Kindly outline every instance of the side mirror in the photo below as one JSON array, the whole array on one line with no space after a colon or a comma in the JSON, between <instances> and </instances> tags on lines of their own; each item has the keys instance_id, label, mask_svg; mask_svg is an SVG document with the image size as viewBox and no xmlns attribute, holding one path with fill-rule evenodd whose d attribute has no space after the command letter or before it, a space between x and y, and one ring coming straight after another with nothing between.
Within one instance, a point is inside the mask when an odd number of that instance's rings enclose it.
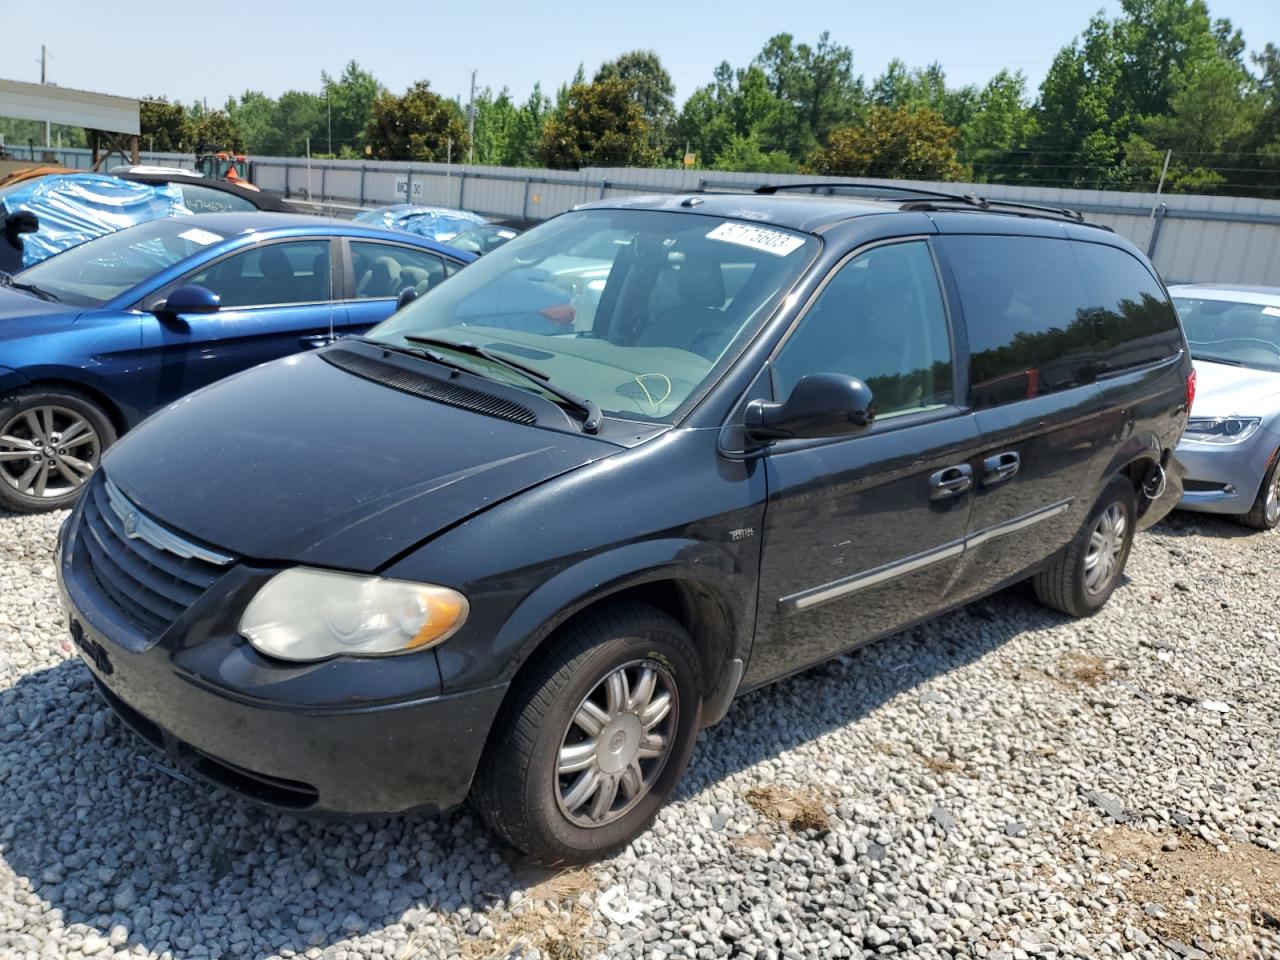
<instances>
[{"instance_id":1,"label":"side mirror","mask_svg":"<svg viewBox=\"0 0 1280 960\"><path fill-rule=\"evenodd\" d=\"M4 220L4 233L14 236L22 234L39 232L39 224L37 216L29 211L19 211L6 216Z\"/></svg>"},{"instance_id":2,"label":"side mirror","mask_svg":"<svg viewBox=\"0 0 1280 960\"><path fill-rule=\"evenodd\" d=\"M874 419L874 401L871 391L862 381L846 375L830 373L819 373L805 376L798 381L786 401L782 403L772 403L761 400L753 400L745 409L745 431L749 439L766 442L780 439L836 437L852 435L867 427Z\"/></svg>"},{"instance_id":3,"label":"side mirror","mask_svg":"<svg viewBox=\"0 0 1280 960\"><path fill-rule=\"evenodd\" d=\"M158 316L174 316L184 314L210 314L220 310L220 296L207 288L197 285L186 285L176 289L168 298L153 305L150 311Z\"/></svg>"},{"instance_id":4,"label":"side mirror","mask_svg":"<svg viewBox=\"0 0 1280 960\"><path fill-rule=\"evenodd\" d=\"M402 309L417 299L419 294L414 287L405 287L399 293L396 302L396 311Z\"/></svg>"}]
</instances>

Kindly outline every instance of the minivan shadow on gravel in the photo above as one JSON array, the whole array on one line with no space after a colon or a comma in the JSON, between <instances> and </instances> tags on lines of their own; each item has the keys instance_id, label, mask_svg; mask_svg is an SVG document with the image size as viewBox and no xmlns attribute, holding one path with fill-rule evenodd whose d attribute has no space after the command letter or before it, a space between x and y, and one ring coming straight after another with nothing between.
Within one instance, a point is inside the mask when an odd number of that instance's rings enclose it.
<instances>
[{"instance_id":1,"label":"minivan shadow on gravel","mask_svg":"<svg viewBox=\"0 0 1280 960\"><path fill-rule=\"evenodd\" d=\"M178 956L264 956L287 948L300 952L392 926L450 928L443 942L468 938L470 919L458 909L483 910L549 875L513 861L469 811L365 821L314 821L263 810L200 783L187 785L161 772L152 762L164 759L125 728L101 700L85 668L75 659L23 677L0 695L0 856L32 892L12 943L20 944L23 930L46 931L52 918L39 918L45 910L59 911L62 926L84 924L92 936L106 938L117 924L116 939ZM720 725L703 733L675 802L680 802L750 766L861 718L885 702L987 654L1021 632L1061 623L1021 586L743 697Z\"/></svg>"}]
</instances>

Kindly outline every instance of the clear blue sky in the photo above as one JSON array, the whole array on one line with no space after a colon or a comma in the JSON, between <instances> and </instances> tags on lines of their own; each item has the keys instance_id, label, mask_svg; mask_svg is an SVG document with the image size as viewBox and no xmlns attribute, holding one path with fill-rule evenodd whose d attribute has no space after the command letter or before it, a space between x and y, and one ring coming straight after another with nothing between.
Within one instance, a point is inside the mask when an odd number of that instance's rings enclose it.
<instances>
[{"instance_id":1,"label":"clear blue sky","mask_svg":"<svg viewBox=\"0 0 1280 960\"><path fill-rule=\"evenodd\" d=\"M319 90L321 69L336 74L353 58L395 92L424 77L444 95L466 97L471 69L477 69L479 86L508 87L521 100L539 79L550 94L584 62L589 77L600 62L637 47L655 49L676 81L678 103L709 78L721 59L736 66L748 63L769 36L784 30L812 43L823 29L854 50L855 70L870 82L895 55L914 67L936 60L944 64L950 84L981 83L1003 66L1023 70L1035 88L1058 49L1079 32L1099 7L1114 16L1118 0L878 0L786 0L702 0L696 3L644 2L545 3L469 0L442 3L423 0L276 0L172 3L0 0L0 78L38 81L40 44L50 46L50 80L64 86L129 96L161 95L187 102L205 97L212 108L250 88L275 96L288 89ZM1242 30L1251 51L1280 40L1280 0L1210 0L1211 15L1230 18Z\"/></svg>"}]
</instances>

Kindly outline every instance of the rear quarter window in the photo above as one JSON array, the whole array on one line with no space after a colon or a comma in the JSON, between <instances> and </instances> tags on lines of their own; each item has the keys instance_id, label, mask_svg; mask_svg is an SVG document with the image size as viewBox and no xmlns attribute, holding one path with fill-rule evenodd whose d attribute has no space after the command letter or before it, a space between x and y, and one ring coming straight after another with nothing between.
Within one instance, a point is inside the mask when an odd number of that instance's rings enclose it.
<instances>
[{"instance_id":1,"label":"rear quarter window","mask_svg":"<svg viewBox=\"0 0 1280 960\"><path fill-rule=\"evenodd\" d=\"M1094 382L1100 374L1140 366L1166 358L1182 349L1177 317L1159 282L1138 259L1117 247L1074 240L1010 236L961 236L945 238L943 245L956 280L970 347L970 404L979 409L1053 393Z\"/></svg>"},{"instance_id":2,"label":"rear quarter window","mask_svg":"<svg viewBox=\"0 0 1280 960\"><path fill-rule=\"evenodd\" d=\"M1073 242L1072 246L1080 266L1098 338L1098 355L1103 371L1111 372L1144 365L1162 360L1179 352L1182 346L1177 314L1159 282L1142 263L1124 250L1101 244Z\"/></svg>"}]
</instances>

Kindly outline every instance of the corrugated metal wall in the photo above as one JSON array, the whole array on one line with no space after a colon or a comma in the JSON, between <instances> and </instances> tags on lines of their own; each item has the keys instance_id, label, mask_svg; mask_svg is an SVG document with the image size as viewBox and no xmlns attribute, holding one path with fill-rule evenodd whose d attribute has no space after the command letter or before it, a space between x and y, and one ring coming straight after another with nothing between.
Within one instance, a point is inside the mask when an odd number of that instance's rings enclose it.
<instances>
[{"instance_id":1,"label":"corrugated metal wall","mask_svg":"<svg viewBox=\"0 0 1280 960\"><path fill-rule=\"evenodd\" d=\"M337 209L407 202L466 208L494 217L544 219L591 200L655 192L682 192L703 189L752 188L763 183L812 182L812 176L630 168L589 168L579 171L355 160L308 161L302 158L253 158L254 181L264 189L295 198L306 198ZM1168 282L1214 282L1280 285L1280 201L1223 196L1169 195L915 181L876 181L948 192L975 192L993 198L1066 206L1083 212L1092 220L1109 226L1152 254L1157 267ZM144 153L142 162L191 167L192 156ZM88 150L55 151L66 165L88 167ZM842 182L846 178L820 178L825 182Z\"/></svg>"}]
</instances>

